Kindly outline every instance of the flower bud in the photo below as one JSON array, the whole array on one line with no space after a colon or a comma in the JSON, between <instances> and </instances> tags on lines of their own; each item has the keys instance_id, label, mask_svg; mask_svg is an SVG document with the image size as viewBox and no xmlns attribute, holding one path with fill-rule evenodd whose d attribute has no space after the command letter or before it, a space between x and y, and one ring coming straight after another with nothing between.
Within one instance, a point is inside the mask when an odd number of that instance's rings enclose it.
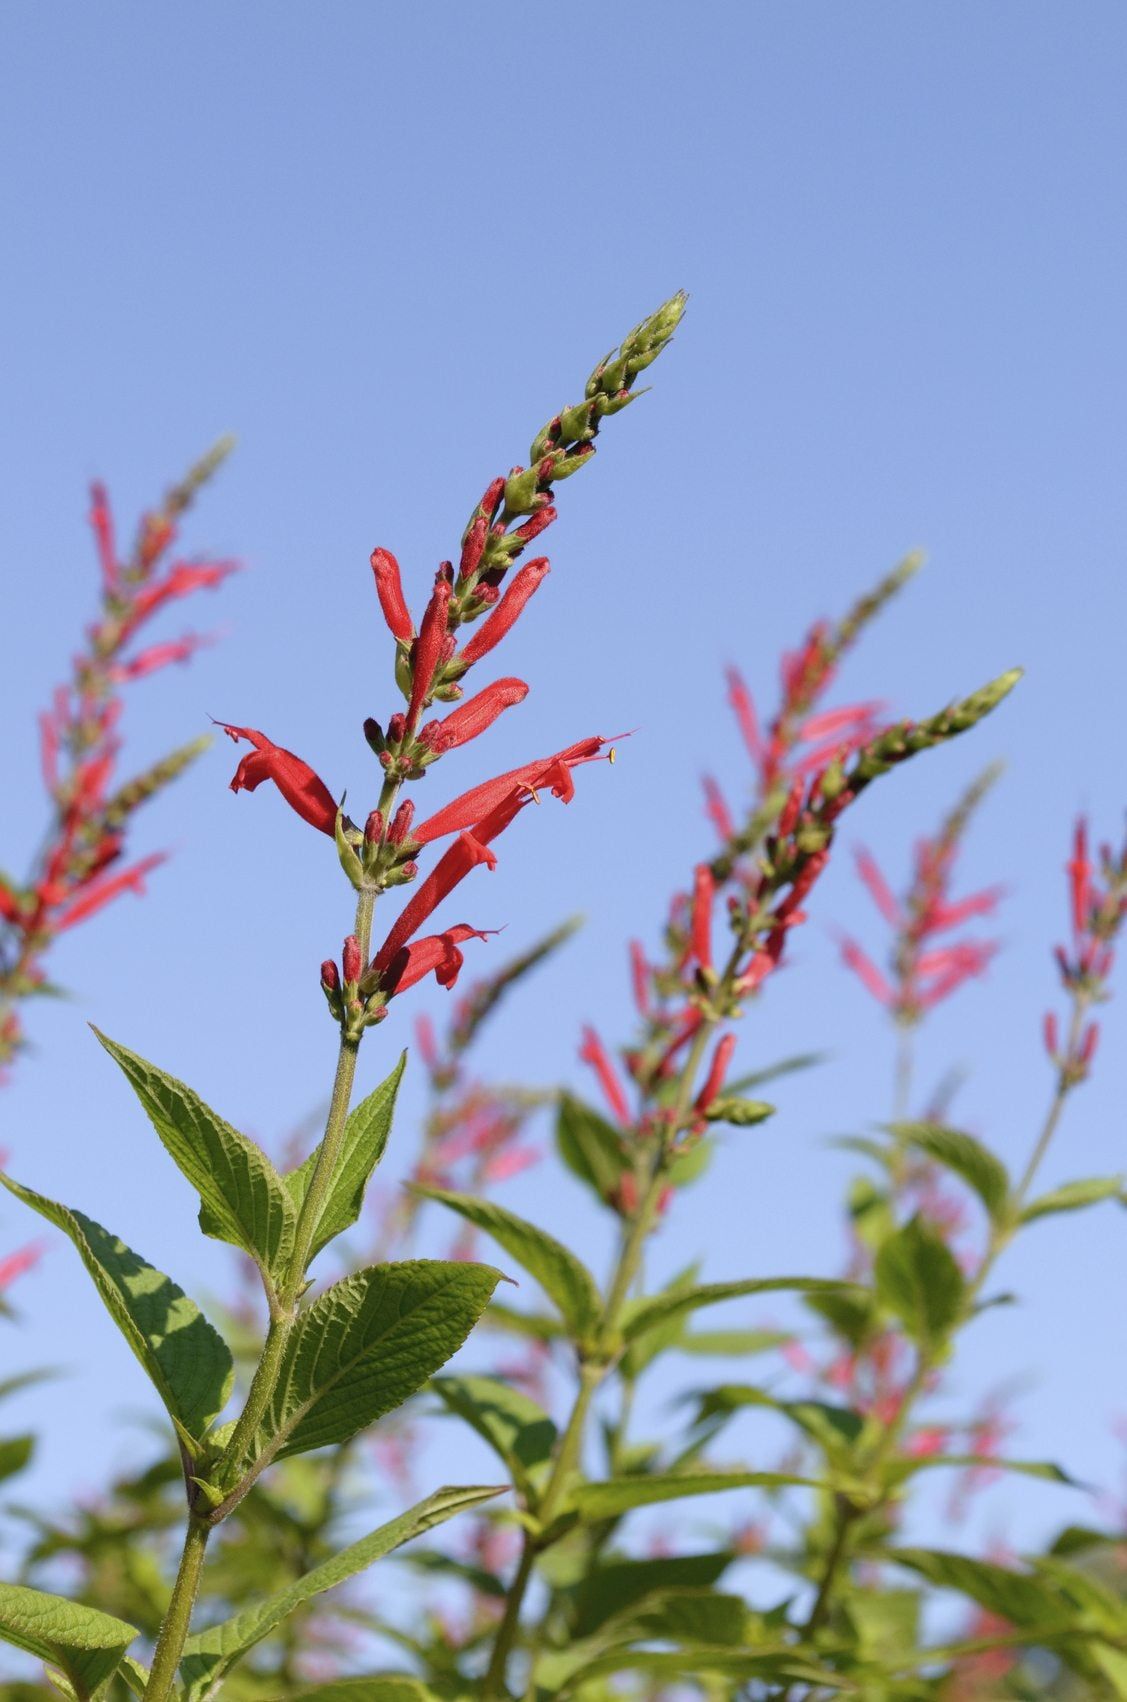
<instances>
[{"instance_id":1,"label":"flower bud","mask_svg":"<svg viewBox=\"0 0 1127 1702\"><path fill-rule=\"evenodd\" d=\"M342 963L345 983L355 983L359 981L362 968L360 948L356 935L350 935L344 942L342 957Z\"/></svg>"},{"instance_id":2,"label":"flower bud","mask_svg":"<svg viewBox=\"0 0 1127 1702\"><path fill-rule=\"evenodd\" d=\"M327 995L339 991L340 983L340 978L337 964L332 959L327 959L322 963L320 971L321 985Z\"/></svg>"},{"instance_id":3,"label":"flower bud","mask_svg":"<svg viewBox=\"0 0 1127 1702\"><path fill-rule=\"evenodd\" d=\"M370 845L379 843L383 834L383 816L379 810L375 808L369 815L365 823L364 834L365 842Z\"/></svg>"},{"instance_id":4,"label":"flower bud","mask_svg":"<svg viewBox=\"0 0 1127 1702\"><path fill-rule=\"evenodd\" d=\"M392 820L388 833L389 843L397 846L402 844L408 835L415 813L415 804L409 799L403 801L399 806Z\"/></svg>"}]
</instances>

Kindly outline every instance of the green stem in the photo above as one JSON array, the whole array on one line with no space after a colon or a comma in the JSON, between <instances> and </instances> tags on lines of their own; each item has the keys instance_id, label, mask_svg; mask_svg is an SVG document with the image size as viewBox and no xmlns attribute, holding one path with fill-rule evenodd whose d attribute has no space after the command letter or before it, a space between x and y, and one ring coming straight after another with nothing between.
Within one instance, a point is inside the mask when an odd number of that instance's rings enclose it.
<instances>
[{"instance_id":1,"label":"green stem","mask_svg":"<svg viewBox=\"0 0 1127 1702\"><path fill-rule=\"evenodd\" d=\"M172 1692L200 1583L206 1547L210 1533L209 1526L192 1517L189 1521L179 1568L169 1605L160 1632L145 1692L145 1702L166 1702Z\"/></svg>"},{"instance_id":2,"label":"green stem","mask_svg":"<svg viewBox=\"0 0 1127 1702\"><path fill-rule=\"evenodd\" d=\"M986 1281L1013 1234L1016 1214L1024 1202L1058 1128L1068 1094L1076 1084L1067 1067L1061 1067L1046 1117L1027 1164L1012 1197L1012 1212L1006 1222L993 1224L985 1255L967 1291L967 1311L975 1303ZM821 1624L829 1610L840 1572L849 1563L852 1531L860 1516L860 1510L844 1499L839 1499L835 1529L812 1608L799 1634L805 1639ZM863 1477L868 1484L900 1438L947 1345L943 1343L922 1350L895 1417L885 1427L865 1462ZM1089 1000L1083 990L1075 991L1064 1058L1072 1058L1080 1040ZM887 1499L887 1491L867 1509L878 1513ZM778 1702L788 1702L794 1686L788 1685L778 1695Z\"/></svg>"}]
</instances>

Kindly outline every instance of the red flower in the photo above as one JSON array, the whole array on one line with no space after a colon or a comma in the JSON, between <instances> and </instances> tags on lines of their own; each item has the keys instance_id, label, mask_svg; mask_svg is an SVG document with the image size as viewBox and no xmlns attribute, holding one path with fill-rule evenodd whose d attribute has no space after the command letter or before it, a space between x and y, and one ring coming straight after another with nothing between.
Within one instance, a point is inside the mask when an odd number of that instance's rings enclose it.
<instances>
[{"instance_id":1,"label":"red flower","mask_svg":"<svg viewBox=\"0 0 1127 1702\"><path fill-rule=\"evenodd\" d=\"M400 947L381 971L378 984L390 997L409 989L433 970L440 985L448 989L453 988L464 961L464 955L458 946L469 938L487 939L490 932L475 929L465 924L459 924L437 935L429 936Z\"/></svg>"},{"instance_id":2,"label":"red flower","mask_svg":"<svg viewBox=\"0 0 1127 1702\"><path fill-rule=\"evenodd\" d=\"M373 551L370 559L375 581L377 593L386 624L395 638L402 643L409 644L414 637L414 629L403 593L399 565L394 555L385 549L378 548Z\"/></svg>"},{"instance_id":3,"label":"red flower","mask_svg":"<svg viewBox=\"0 0 1127 1702\"><path fill-rule=\"evenodd\" d=\"M124 871L102 882L88 885L57 919L55 925L59 931L67 929L98 911L124 891L133 891L139 895L143 893L145 879L152 870L167 860L167 853L154 853L142 860L132 868Z\"/></svg>"},{"instance_id":4,"label":"red flower","mask_svg":"<svg viewBox=\"0 0 1127 1702\"><path fill-rule=\"evenodd\" d=\"M717 1097L723 1086L736 1045L736 1035L728 1032L718 1042L708 1075L695 1102L695 1110L702 1115Z\"/></svg>"},{"instance_id":5,"label":"red flower","mask_svg":"<svg viewBox=\"0 0 1127 1702\"><path fill-rule=\"evenodd\" d=\"M412 659L412 688L407 719L407 731L414 732L422 708L431 689L447 635L448 615L451 587L445 573L440 571L436 578L435 587L424 615L419 635L414 645Z\"/></svg>"},{"instance_id":6,"label":"red flower","mask_svg":"<svg viewBox=\"0 0 1127 1702\"><path fill-rule=\"evenodd\" d=\"M532 794L544 788L564 802L569 802L575 791L569 771L576 766L598 759L609 740L594 736L580 741L555 755L526 764L471 789L449 803L417 828L411 837L418 843L423 844L473 826L513 791L525 791Z\"/></svg>"},{"instance_id":7,"label":"red flower","mask_svg":"<svg viewBox=\"0 0 1127 1702\"><path fill-rule=\"evenodd\" d=\"M527 696L529 688L524 681L511 677L498 680L461 704L442 721L429 722L420 730L419 739L435 752L442 754L480 735L509 707L519 704Z\"/></svg>"},{"instance_id":8,"label":"red flower","mask_svg":"<svg viewBox=\"0 0 1127 1702\"><path fill-rule=\"evenodd\" d=\"M505 595L461 651L461 659L468 667L494 648L508 632L549 571L548 558L536 558L524 565L514 577Z\"/></svg>"},{"instance_id":9,"label":"red flower","mask_svg":"<svg viewBox=\"0 0 1127 1702\"><path fill-rule=\"evenodd\" d=\"M715 893L715 883L708 864L700 864L695 868L691 926L691 952L702 969L712 969L712 948L711 941L712 917Z\"/></svg>"},{"instance_id":10,"label":"red flower","mask_svg":"<svg viewBox=\"0 0 1127 1702\"><path fill-rule=\"evenodd\" d=\"M726 843L735 836L735 824L726 801L716 781L712 776L705 775L702 782L706 800L706 812L720 839Z\"/></svg>"},{"instance_id":11,"label":"red flower","mask_svg":"<svg viewBox=\"0 0 1127 1702\"><path fill-rule=\"evenodd\" d=\"M1092 870L1087 847L1087 829L1085 820L1081 818L1076 822L1072 857L1066 868L1069 878L1073 930L1077 940L1088 932L1091 909Z\"/></svg>"},{"instance_id":12,"label":"red flower","mask_svg":"<svg viewBox=\"0 0 1127 1702\"><path fill-rule=\"evenodd\" d=\"M580 1059L588 1064L595 1070L610 1108L620 1124L628 1126L633 1122L628 1102L598 1033L589 1025L583 1029L583 1040L579 1053Z\"/></svg>"},{"instance_id":13,"label":"red flower","mask_svg":"<svg viewBox=\"0 0 1127 1702\"><path fill-rule=\"evenodd\" d=\"M230 784L232 792L253 791L265 780L273 780L287 802L306 822L332 837L335 833L337 805L324 783L310 767L290 751L275 745L262 733L254 729L218 723L236 743L242 739L251 743L256 750L242 759Z\"/></svg>"}]
</instances>

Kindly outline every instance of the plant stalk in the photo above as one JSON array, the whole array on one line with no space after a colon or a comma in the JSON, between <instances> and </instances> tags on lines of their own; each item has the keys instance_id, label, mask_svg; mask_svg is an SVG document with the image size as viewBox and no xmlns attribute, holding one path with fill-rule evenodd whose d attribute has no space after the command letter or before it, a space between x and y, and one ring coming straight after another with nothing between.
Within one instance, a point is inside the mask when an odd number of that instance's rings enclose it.
<instances>
[{"instance_id":1,"label":"plant stalk","mask_svg":"<svg viewBox=\"0 0 1127 1702\"><path fill-rule=\"evenodd\" d=\"M180 1563L170 1602L160 1632L145 1692L145 1702L166 1702L172 1692L200 1583L210 1527L193 1516L189 1520Z\"/></svg>"}]
</instances>

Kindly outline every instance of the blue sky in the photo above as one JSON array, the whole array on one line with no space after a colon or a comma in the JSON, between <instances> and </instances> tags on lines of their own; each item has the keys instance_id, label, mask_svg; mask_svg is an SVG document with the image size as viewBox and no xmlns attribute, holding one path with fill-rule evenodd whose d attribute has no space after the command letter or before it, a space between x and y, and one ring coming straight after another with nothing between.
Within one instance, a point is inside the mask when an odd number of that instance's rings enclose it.
<instances>
[{"instance_id":1,"label":"blue sky","mask_svg":"<svg viewBox=\"0 0 1127 1702\"><path fill-rule=\"evenodd\" d=\"M1019 693L983 731L874 789L850 829L902 875L913 843L986 760L1005 754L1009 771L972 833L967 880L1007 880L1004 958L933 1023L922 1048L925 1077L966 1066L961 1116L1020 1164L1050 1089L1038 1024L1055 991L1048 948L1064 927L1062 866L1076 809L1115 836L1124 808L1124 300L1127 248L1121 212L1127 18L1117 4L734 4L589 8L145 5L112 0L100 7L8 8L0 73L5 251L3 561L4 858L19 866L40 824L32 719L92 607L84 486L101 474L129 516L223 430L239 433L239 450L193 518L186 541L243 557L248 570L203 612L228 633L221 646L136 691L128 756L138 764L220 716L262 727L360 800L375 783L359 722L394 701L366 558L376 542L397 550L417 599L487 478L511 464L621 333L678 286L691 290L690 311L645 400L608 426L597 462L561 489L551 575L501 663L533 684L529 701L434 782L441 795L589 732L638 728L614 770L588 770L572 808L529 812L467 904L514 949L578 908L588 927L494 1030L482 1064L498 1073L573 1078L580 1023L629 1034L625 939L654 936L667 898L708 842L698 800L705 765L740 792L743 757L723 706L722 666L733 659L769 695L777 651L919 544L930 565L850 662L841 690L925 713L1017 661L1029 670ZM191 1198L84 1026L87 1019L188 1079L227 1115L273 1143L324 1094L334 1049L315 979L351 914L331 852L271 795L231 798L232 751L217 749L145 822L145 843L177 849L147 899L73 935L54 964L75 997L34 1017L38 1047L0 1102L0 1137L20 1178L105 1220L198 1293L226 1286L226 1254L196 1235ZM836 1267L846 1163L823 1139L887 1114L892 1051L883 1023L834 962L833 923L880 935L842 855L787 975L743 1027L741 1063L824 1046L833 1062L779 1090L777 1120L732 1140L655 1255L666 1270L703 1251L712 1277ZM1123 1402L1122 1222L1107 1209L1034 1230L1003 1273L1023 1303L977 1325L953 1374L953 1399L1024 1379L1016 1453L1056 1457L1089 1481L1116 1482L1121 1456L1109 1426ZM68 1380L24 1401L46 1434L32 1488L62 1504L130 1454L145 1391L68 1250L59 1244L23 1289L24 1327L4 1338L13 1362L63 1364ZM1078 1099L1047 1169L1053 1180L1123 1165L1124 1001L1108 1010L1097 1079ZM994 1493L982 1532L1029 1540L1087 1508L1017 1479ZM586 1237L581 1197L532 1171L507 1197L566 1236ZM379 1079L409 1025L399 1012L367 1048L363 1081ZM393 1165L405 1165L421 1095L409 1078ZM2 1245L29 1232L5 1206Z\"/></svg>"}]
</instances>

